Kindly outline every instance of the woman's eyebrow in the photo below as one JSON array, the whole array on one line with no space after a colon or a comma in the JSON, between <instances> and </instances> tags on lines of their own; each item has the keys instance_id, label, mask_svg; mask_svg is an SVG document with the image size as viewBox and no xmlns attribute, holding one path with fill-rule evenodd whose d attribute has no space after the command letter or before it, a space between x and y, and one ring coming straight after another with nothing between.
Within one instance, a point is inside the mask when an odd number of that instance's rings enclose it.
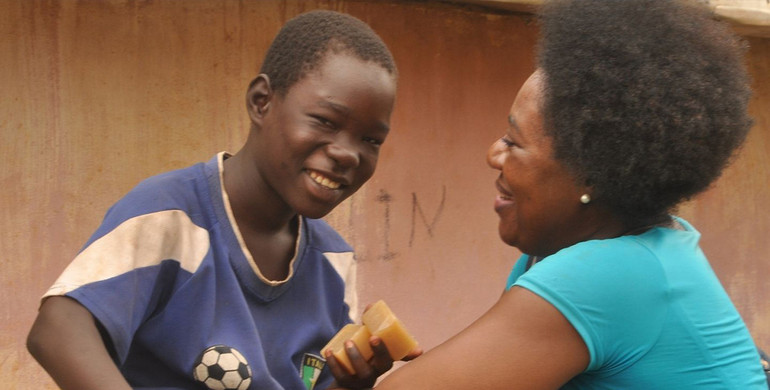
<instances>
[{"instance_id":1,"label":"woman's eyebrow","mask_svg":"<svg viewBox=\"0 0 770 390\"><path fill-rule=\"evenodd\" d=\"M511 115L508 115L508 122L510 127L518 133L520 132L520 130L517 123L515 118Z\"/></svg>"}]
</instances>

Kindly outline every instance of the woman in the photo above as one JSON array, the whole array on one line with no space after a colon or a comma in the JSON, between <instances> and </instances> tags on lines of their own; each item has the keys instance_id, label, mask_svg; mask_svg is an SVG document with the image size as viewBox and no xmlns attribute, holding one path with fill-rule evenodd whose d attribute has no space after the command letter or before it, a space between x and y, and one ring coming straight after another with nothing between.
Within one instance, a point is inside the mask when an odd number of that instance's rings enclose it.
<instances>
[{"instance_id":1,"label":"woman","mask_svg":"<svg viewBox=\"0 0 770 390\"><path fill-rule=\"evenodd\" d=\"M654 0L558 0L543 9L538 68L522 86L509 112L507 133L489 148L488 164L500 172L495 203L501 239L524 253L512 269L504 295L488 312L461 333L385 378L377 389L766 389L758 353L745 325L698 246L699 234L687 221L670 215L679 203L706 189L720 174L746 136L752 122L745 112L749 93L739 42L704 10L690 3Z\"/></svg>"}]
</instances>

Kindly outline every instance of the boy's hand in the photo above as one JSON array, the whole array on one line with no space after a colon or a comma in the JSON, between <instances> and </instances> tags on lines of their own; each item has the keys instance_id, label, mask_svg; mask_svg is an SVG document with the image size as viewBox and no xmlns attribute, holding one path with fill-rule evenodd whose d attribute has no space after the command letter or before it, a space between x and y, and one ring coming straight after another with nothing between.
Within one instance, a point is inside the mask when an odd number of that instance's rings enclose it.
<instances>
[{"instance_id":1,"label":"boy's hand","mask_svg":"<svg viewBox=\"0 0 770 390\"><path fill-rule=\"evenodd\" d=\"M335 379L335 383L331 388L338 389L368 389L373 387L378 377L392 368L393 361L388 352L387 348L380 338L376 336L372 336L369 340L371 346L374 354L370 360L366 361L360 354L354 343L350 341L345 342L346 353L356 373L354 376L350 374L338 363L336 359L330 351L326 352L327 363ZM422 349L417 348L401 360L406 361L411 360L419 356L423 353Z\"/></svg>"}]
</instances>

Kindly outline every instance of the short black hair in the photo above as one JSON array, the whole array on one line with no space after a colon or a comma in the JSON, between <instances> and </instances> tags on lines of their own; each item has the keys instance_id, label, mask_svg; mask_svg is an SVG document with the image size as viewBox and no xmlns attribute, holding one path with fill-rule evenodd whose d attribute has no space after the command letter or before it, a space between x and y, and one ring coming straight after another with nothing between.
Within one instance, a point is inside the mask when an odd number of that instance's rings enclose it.
<instances>
[{"instance_id":1,"label":"short black hair","mask_svg":"<svg viewBox=\"0 0 770 390\"><path fill-rule=\"evenodd\" d=\"M749 82L743 59L745 44L703 6L688 1L666 0L550 0L545 3L540 12L541 37L538 46L538 66L545 74L543 109L547 134L553 137L554 157L566 165L578 179L580 185L592 187L592 198L605 205L632 226L663 220L677 205L708 188L719 176L745 138L752 124L747 109L750 93Z\"/></svg>"},{"instance_id":2,"label":"short black hair","mask_svg":"<svg viewBox=\"0 0 770 390\"><path fill-rule=\"evenodd\" d=\"M397 69L391 53L380 37L364 22L350 15L326 10L316 10L301 14L286 22L274 39L267 52L260 71L269 77L272 89L279 95L283 95L299 80L317 67L329 51L337 53L349 53L365 61L371 61L383 67L390 75L397 76Z\"/></svg>"}]
</instances>

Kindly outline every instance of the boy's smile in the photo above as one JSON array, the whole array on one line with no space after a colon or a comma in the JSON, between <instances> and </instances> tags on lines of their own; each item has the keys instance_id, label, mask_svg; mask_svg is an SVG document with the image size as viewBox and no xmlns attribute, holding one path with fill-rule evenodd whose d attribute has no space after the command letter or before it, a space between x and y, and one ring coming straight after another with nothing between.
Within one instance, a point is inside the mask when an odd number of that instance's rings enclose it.
<instances>
[{"instance_id":1,"label":"boy's smile","mask_svg":"<svg viewBox=\"0 0 770 390\"><path fill-rule=\"evenodd\" d=\"M330 179L322 174L315 171L308 170L309 175L315 182L324 187L328 189L333 190L340 188L341 183L337 182L332 179Z\"/></svg>"}]
</instances>

